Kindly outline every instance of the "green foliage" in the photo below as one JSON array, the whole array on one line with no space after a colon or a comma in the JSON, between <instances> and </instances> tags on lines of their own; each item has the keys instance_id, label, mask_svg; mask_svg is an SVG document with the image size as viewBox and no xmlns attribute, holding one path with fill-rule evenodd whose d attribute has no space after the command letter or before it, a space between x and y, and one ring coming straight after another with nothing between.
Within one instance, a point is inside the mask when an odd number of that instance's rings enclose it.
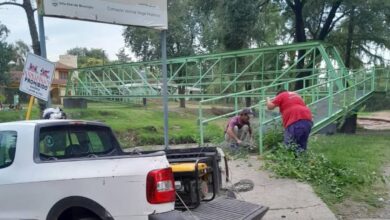
<instances>
[{"instance_id":1,"label":"green foliage","mask_svg":"<svg viewBox=\"0 0 390 220\"><path fill-rule=\"evenodd\" d=\"M271 128L268 129L264 136L263 143L264 146L266 150L269 149L271 149L278 146L283 140L283 128L281 124L276 122L275 122L271 124Z\"/></svg>"},{"instance_id":2,"label":"green foliage","mask_svg":"<svg viewBox=\"0 0 390 220\"><path fill-rule=\"evenodd\" d=\"M117 54L116 55L118 59L118 62L122 63L126 62L130 62L131 60L130 56L128 56L130 55L126 53L125 48L120 48Z\"/></svg>"},{"instance_id":3,"label":"green foliage","mask_svg":"<svg viewBox=\"0 0 390 220\"><path fill-rule=\"evenodd\" d=\"M103 49L92 48L90 49L78 47L71 49L67 51L67 54L77 56L78 61L78 67L84 67L95 66L99 65L108 64L109 61L107 55L104 51Z\"/></svg>"},{"instance_id":4,"label":"green foliage","mask_svg":"<svg viewBox=\"0 0 390 220\"><path fill-rule=\"evenodd\" d=\"M193 2L197 7L196 13L200 27L200 40L204 48L210 52L218 52L228 50L235 50L247 48L254 44L260 45L269 44L274 44L283 25L279 11L278 5L273 2L257 0L240 0L222 1L206 2L201 0L197 0Z\"/></svg>"},{"instance_id":5,"label":"green foliage","mask_svg":"<svg viewBox=\"0 0 390 220\"><path fill-rule=\"evenodd\" d=\"M0 123L5 122L16 121L25 120L27 108L25 107L24 106L22 110L4 110L0 111ZM39 119L39 111L37 108L33 108L32 111L30 120L31 119Z\"/></svg>"},{"instance_id":6,"label":"green foliage","mask_svg":"<svg viewBox=\"0 0 390 220\"><path fill-rule=\"evenodd\" d=\"M219 34L220 41L226 50L236 50L240 49L247 48L249 43L251 39L251 34L255 26L260 1L256 0L232 0L228 1L223 1L216 10L217 17L219 18L218 22L220 25L223 32Z\"/></svg>"},{"instance_id":7,"label":"green foliage","mask_svg":"<svg viewBox=\"0 0 390 220\"><path fill-rule=\"evenodd\" d=\"M163 113L161 109L146 109L142 107L130 106L111 104L89 104L88 109L66 109L66 113L72 118L76 119L95 120L102 121L110 125L117 134L123 146L128 147L153 144L164 144L164 130L162 117ZM188 113L180 112L178 113L172 111L169 115L169 142L173 144L186 143L197 143L199 138L199 129L196 123L196 116ZM208 141L216 138L214 137L222 136L223 132L217 125L210 124L206 127L205 134L205 140Z\"/></svg>"},{"instance_id":8,"label":"green foliage","mask_svg":"<svg viewBox=\"0 0 390 220\"><path fill-rule=\"evenodd\" d=\"M7 37L9 32L8 28L4 25L0 23L0 41L4 41L6 37Z\"/></svg>"},{"instance_id":9,"label":"green foliage","mask_svg":"<svg viewBox=\"0 0 390 220\"><path fill-rule=\"evenodd\" d=\"M317 188L319 193L325 195L333 195L333 198L329 198L332 202L339 201L345 196L345 185L352 184L359 179L356 172L346 167L343 167L330 161L323 155L316 154L310 151L297 156L292 150L287 149L282 145L280 145L271 153L266 154L265 158L267 161L265 167L271 170L281 177L293 178L310 183Z\"/></svg>"},{"instance_id":10,"label":"green foliage","mask_svg":"<svg viewBox=\"0 0 390 220\"><path fill-rule=\"evenodd\" d=\"M350 57L350 61L348 64L350 68L358 68L363 67L364 63L361 57L367 57L370 62L383 65L386 61L381 53L381 50L390 50L390 35L389 37L390 28L389 24L390 20L389 14L390 8L390 2L381 0L373 1L355 0L357 1L345 1L344 13L346 14L346 19L343 19L339 26L330 35L328 41L337 46L340 51Z\"/></svg>"},{"instance_id":11,"label":"green foliage","mask_svg":"<svg viewBox=\"0 0 390 220\"><path fill-rule=\"evenodd\" d=\"M18 41L16 41L13 46L13 50L12 61L16 62L15 63L15 65L12 69L18 70L21 71L23 70L27 55L30 51L30 49L28 45L24 42L20 40Z\"/></svg>"},{"instance_id":12,"label":"green foliage","mask_svg":"<svg viewBox=\"0 0 390 220\"><path fill-rule=\"evenodd\" d=\"M178 1L168 0L168 24L169 28L167 31L167 57L176 57L193 55L198 46L195 39L198 34L197 25L194 15L194 9L191 0L184 0ZM159 32L149 29L137 27L127 27L124 32L123 35L125 39L126 46L130 48L135 54L139 58L143 61L153 60L159 58L161 54L160 37Z\"/></svg>"},{"instance_id":13,"label":"green foliage","mask_svg":"<svg viewBox=\"0 0 390 220\"><path fill-rule=\"evenodd\" d=\"M365 104L365 111L369 111L370 112L375 111L379 111L386 110L390 109L390 96L385 93L374 93L371 98L366 101Z\"/></svg>"},{"instance_id":14,"label":"green foliage","mask_svg":"<svg viewBox=\"0 0 390 220\"><path fill-rule=\"evenodd\" d=\"M266 161L265 167L275 172L278 176L298 179L298 180L310 183L316 192L327 204L334 204L341 201L345 198L352 197L370 203L371 197L364 196L373 192L376 183L381 179L380 170L390 155L390 150L388 144L390 140L390 136L385 134L374 135L353 135L317 136L311 138L310 147L309 151L296 157L293 151L286 149L281 145L272 152L267 152L264 157Z\"/></svg>"},{"instance_id":15,"label":"green foliage","mask_svg":"<svg viewBox=\"0 0 390 220\"><path fill-rule=\"evenodd\" d=\"M0 103L5 103L3 102L7 99L6 98L4 95L0 94Z\"/></svg>"},{"instance_id":16,"label":"green foliage","mask_svg":"<svg viewBox=\"0 0 390 220\"><path fill-rule=\"evenodd\" d=\"M5 42L5 38L7 37L9 31L5 26L0 23L0 85L3 85L8 83L10 78L9 73L9 63L11 60L13 52L12 45L10 45Z\"/></svg>"},{"instance_id":17,"label":"green foliage","mask_svg":"<svg viewBox=\"0 0 390 220\"><path fill-rule=\"evenodd\" d=\"M134 106L129 106L110 103L88 103L88 109L64 109L69 118L86 120L99 121L103 122L111 126L114 131L117 135L123 147L130 147L146 145L160 145L164 144L164 130L162 117L164 113L159 109L146 109L142 107ZM169 113L169 142L172 144L199 143L199 128L196 122L198 116L191 114L178 111ZM205 129L205 142L214 141L219 142L223 136L223 130L218 126L214 124L208 124ZM23 120L26 114L25 113L26 108L19 112L17 111L1 111L0 118L0 122ZM39 118L38 108L34 108L32 115L32 119Z\"/></svg>"}]
</instances>

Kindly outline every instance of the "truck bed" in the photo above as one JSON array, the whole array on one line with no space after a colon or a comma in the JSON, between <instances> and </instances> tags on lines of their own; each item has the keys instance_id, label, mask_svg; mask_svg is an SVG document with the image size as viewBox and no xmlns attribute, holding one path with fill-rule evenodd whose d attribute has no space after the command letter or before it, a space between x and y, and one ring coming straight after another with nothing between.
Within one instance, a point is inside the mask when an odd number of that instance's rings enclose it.
<instances>
[{"instance_id":1,"label":"truck bed","mask_svg":"<svg viewBox=\"0 0 390 220\"><path fill-rule=\"evenodd\" d=\"M219 197L207 203L203 203L195 209L188 211L182 212L189 219L193 219L194 215L196 218L194 219L205 220L254 220L261 219L265 214L268 210L268 207L263 206L227 197Z\"/></svg>"}]
</instances>

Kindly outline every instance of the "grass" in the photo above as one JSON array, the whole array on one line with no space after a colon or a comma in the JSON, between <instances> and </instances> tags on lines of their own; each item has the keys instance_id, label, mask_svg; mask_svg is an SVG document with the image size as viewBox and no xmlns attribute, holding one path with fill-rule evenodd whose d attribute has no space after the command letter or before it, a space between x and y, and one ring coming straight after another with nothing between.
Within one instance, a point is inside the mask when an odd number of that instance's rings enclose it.
<instances>
[{"instance_id":1,"label":"grass","mask_svg":"<svg viewBox=\"0 0 390 220\"><path fill-rule=\"evenodd\" d=\"M390 131L376 134L362 135L344 135L322 136L319 135L311 137L309 145L310 149L308 152L296 158L293 152L285 149L282 147L276 148L273 152L265 155L266 163L266 168L270 169L278 175L284 177L294 178L311 184L316 192L331 208L335 208L334 204L340 203L347 198L373 206L379 206L378 197L384 196L385 188L382 182L381 169L383 165L387 163L390 156L390 149L387 144L390 143Z\"/></svg>"},{"instance_id":2,"label":"grass","mask_svg":"<svg viewBox=\"0 0 390 220\"><path fill-rule=\"evenodd\" d=\"M25 120L26 116L26 110L25 108L22 110L4 110L0 111L0 122L7 122L12 121ZM35 108L32 110L31 117L32 115L31 119L38 119L39 117L38 109L36 108Z\"/></svg>"},{"instance_id":3,"label":"grass","mask_svg":"<svg viewBox=\"0 0 390 220\"><path fill-rule=\"evenodd\" d=\"M318 154L323 154L331 162L336 166L351 169L356 175L346 177L349 183L342 187L346 196L352 197L353 200L366 202L371 205L377 205L377 198L379 197L372 192L376 192L381 195L380 188L382 188L378 182L382 180L381 169L386 163L389 163L388 158L390 158L390 150L389 146L390 140L390 132L378 133L372 133L365 135L338 135L314 138L311 143L314 152ZM320 187L315 187L316 191L327 201L331 202L334 201L333 195L329 195L323 192Z\"/></svg>"},{"instance_id":4,"label":"grass","mask_svg":"<svg viewBox=\"0 0 390 220\"><path fill-rule=\"evenodd\" d=\"M164 144L164 137L163 114L161 108L146 108L137 106L123 105L112 103L88 103L88 109L64 109L69 118L76 119L99 121L103 122L112 127L123 147L130 147L146 145L160 145ZM175 108L173 112L169 112L169 141L171 144L184 143L197 143L199 140L199 129L197 123L197 116L187 112L182 109ZM20 120L24 120L25 116L25 109L20 112L14 111L0 111L0 122ZM215 140L215 138L222 137L223 131L220 126L212 123L206 126L205 137L205 141ZM38 119L39 117L37 106L32 113L32 119Z\"/></svg>"}]
</instances>

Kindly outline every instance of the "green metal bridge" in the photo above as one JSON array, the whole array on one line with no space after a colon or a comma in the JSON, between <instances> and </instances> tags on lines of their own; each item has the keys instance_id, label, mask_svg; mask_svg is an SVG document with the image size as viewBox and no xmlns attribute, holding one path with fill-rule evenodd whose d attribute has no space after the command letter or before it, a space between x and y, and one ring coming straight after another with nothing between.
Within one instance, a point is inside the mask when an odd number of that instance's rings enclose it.
<instances>
[{"instance_id":1,"label":"green metal bridge","mask_svg":"<svg viewBox=\"0 0 390 220\"><path fill-rule=\"evenodd\" d=\"M279 89L298 90L312 110L314 117L313 134L358 106L368 99L374 91L383 91L388 92L390 68L375 69L349 70L345 67L337 50L332 46L323 44L319 42L304 43L238 51L181 58L167 59L169 99L184 98L188 100L196 101L199 105L199 123L201 144L204 144L204 128L209 122L222 119L236 114L244 107L252 107L259 115L254 119L258 122L259 148L263 152L263 140L265 132L278 120L279 115L265 110L265 98L274 96ZM72 97L96 100L109 100L119 102L125 102L140 103L143 98L161 100L162 84L162 66L160 61L121 64L106 66L76 69L72 71L69 77L65 97ZM214 106L226 108L228 113L217 116L206 113ZM305 55L299 57L298 53Z\"/></svg>"}]
</instances>

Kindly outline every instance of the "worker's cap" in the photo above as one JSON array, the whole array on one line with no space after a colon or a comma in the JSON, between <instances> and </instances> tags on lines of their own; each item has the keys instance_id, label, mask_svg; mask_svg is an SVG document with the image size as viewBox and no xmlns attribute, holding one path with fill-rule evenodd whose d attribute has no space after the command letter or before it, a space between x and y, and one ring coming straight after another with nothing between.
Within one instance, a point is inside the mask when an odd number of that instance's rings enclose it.
<instances>
[{"instance_id":1,"label":"worker's cap","mask_svg":"<svg viewBox=\"0 0 390 220\"><path fill-rule=\"evenodd\" d=\"M251 109L247 108L243 109L240 113L240 115L253 115L253 111Z\"/></svg>"}]
</instances>

